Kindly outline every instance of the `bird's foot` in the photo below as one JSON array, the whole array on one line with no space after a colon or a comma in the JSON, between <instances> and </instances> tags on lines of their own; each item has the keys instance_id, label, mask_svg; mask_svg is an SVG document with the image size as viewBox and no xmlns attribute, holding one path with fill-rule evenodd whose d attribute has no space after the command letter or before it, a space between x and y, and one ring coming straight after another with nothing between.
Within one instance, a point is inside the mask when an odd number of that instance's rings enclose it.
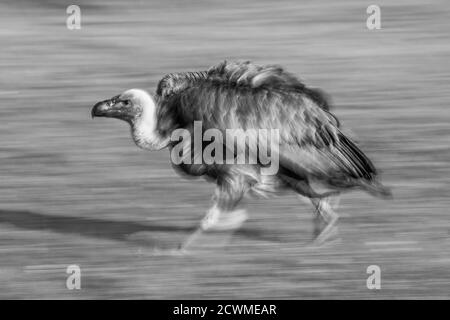
<instances>
[{"instance_id":1,"label":"bird's foot","mask_svg":"<svg viewBox=\"0 0 450 320\"><path fill-rule=\"evenodd\" d=\"M179 249L183 252L194 249L203 249L207 247L223 247L230 239L232 234L236 230L247 220L248 216L245 210L234 210L236 211L228 212L223 215L218 215L213 212L208 214L202 221L198 229L192 234L180 245Z\"/></svg>"},{"instance_id":2,"label":"bird's foot","mask_svg":"<svg viewBox=\"0 0 450 320\"><path fill-rule=\"evenodd\" d=\"M248 215L246 211L242 209L236 210L231 212L227 212L227 213L221 216L215 221L207 221L210 223L204 224L202 220L202 226L203 230L212 231L220 231L235 230L242 226L243 223L248 219Z\"/></svg>"},{"instance_id":3,"label":"bird's foot","mask_svg":"<svg viewBox=\"0 0 450 320\"><path fill-rule=\"evenodd\" d=\"M329 221L327 225L322 230L320 233L318 233L313 242L316 245L321 245L333 238L338 236L338 229L336 225L337 219L338 221L337 217L333 217L333 219Z\"/></svg>"}]
</instances>

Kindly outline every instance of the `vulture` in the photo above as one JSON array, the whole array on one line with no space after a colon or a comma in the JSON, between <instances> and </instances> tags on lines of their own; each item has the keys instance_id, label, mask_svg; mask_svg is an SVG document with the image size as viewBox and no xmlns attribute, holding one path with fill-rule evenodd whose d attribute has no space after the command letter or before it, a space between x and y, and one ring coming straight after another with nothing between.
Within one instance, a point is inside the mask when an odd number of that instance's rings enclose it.
<instances>
[{"instance_id":1,"label":"vulture","mask_svg":"<svg viewBox=\"0 0 450 320\"><path fill-rule=\"evenodd\" d=\"M136 145L146 150L158 150L166 148L171 152L175 151L185 161L171 162L176 170L189 176L198 177L202 176L216 185L212 206L201 221L197 230L186 241L182 247L187 248L195 235L207 230L237 230L247 218L246 210L239 206L241 199L248 194L264 196L279 195L289 190L310 201L314 209L314 238L317 243L324 243L335 228L338 216L334 211L333 200L339 199L340 192L358 188L380 198L391 197L390 189L382 185L377 178L377 171L371 161L350 138L341 131L340 123L330 110L330 104L326 95L321 90L305 86L296 76L275 65L258 65L248 61L230 62L225 61L204 71L166 74L159 82L155 94L139 89L130 89L109 99L96 103L91 111L92 117L104 117L120 119L130 124L132 137ZM178 130L194 134L195 122L200 122L202 133L212 128L224 132L229 129L277 130L278 136L276 148L266 148L278 161L277 171L270 174L262 172L268 165L257 153L255 161L246 163L231 163L227 161L202 161L202 153L208 146L208 141L202 140L200 147L192 146L194 142L184 136L173 135ZM250 144L262 149L261 140L254 135L248 135L244 141L246 148L235 148L214 137L217 156L226 152L236 158L243 152L249 152Z\"/></svg>"}]
</instances>

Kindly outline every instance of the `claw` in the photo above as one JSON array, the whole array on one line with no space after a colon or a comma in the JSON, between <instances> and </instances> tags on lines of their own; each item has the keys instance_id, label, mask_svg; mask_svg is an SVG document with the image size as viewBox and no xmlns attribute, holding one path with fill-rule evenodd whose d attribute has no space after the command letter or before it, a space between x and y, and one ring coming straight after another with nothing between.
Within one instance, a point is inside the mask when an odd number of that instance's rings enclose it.
<instances>
[{"instance_id":1,"label":"claw","mask_svg":"<svg viewBox=\"0 0 450 320\"><path fill-rule=\"evenodd\" d=\"M330 198L325 198L327 199L322 199L318 202L313 202L316 208L315 229L315 235L314 244L320 245L327 241L333 234L337 233L336 223L337 223L339 216L332 209L337 207L339 202L339 198L335 199L334 203L332 203ZM323 227L323 223L327 224Z\"/></svg>"},{"instance_id":2,"label":"claw","mask_svg":"<svg viewBox=\"0 0 450 320\"><path fill-rule=\"evenodd\" d=\"M245 221L247 220L248 216L245 210L236 210L232 212L227 212L227 214L223 216L217 215L219 214L209 212L195 232L190 235L179 247L179 250L183 250L186 251L195 248L202 248L214 246L223 246L229 239L233 232L240 228ZM208 241L204 241L203 237L213 237Z\"/></svg>"}]
</instances>

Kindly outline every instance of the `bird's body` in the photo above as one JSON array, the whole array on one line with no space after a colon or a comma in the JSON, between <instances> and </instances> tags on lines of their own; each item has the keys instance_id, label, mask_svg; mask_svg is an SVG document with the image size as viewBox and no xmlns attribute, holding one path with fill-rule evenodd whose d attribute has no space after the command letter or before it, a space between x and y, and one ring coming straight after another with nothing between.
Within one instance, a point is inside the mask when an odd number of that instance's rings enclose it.
<instances>
[{"instance_id":1,"label":"bird's body","mask_svg":"<svg viewBox=\"0 0 450 320\"><path fill-rule=\"evenodd\" d=\"M153 98L144 91L133 89L113 98L122 103L127 102L128 107L114 108L111 112L97 104L92 115L120 118L130 123L134 140L139 147L152 150L167 147L172 151L179 142L190 153L182 155L190 160L173 165L180 171L191 176L204 176L216 183L215 204L203 221L202 226L206 230L218 223L220 215L234 213L239 202L247 193L266 194L289 189L311 199L320 215L326 220L334 214L324 205L328 196L350 188L361 188L375 195L388 195L389 191L376 181L377 171L371 162L357 146L341 132L339 121L330 111L329 103L321 91L307 87L291 74L276 66L260 66L247 62L224 62L205 71L169 74L159 82L156 94ZM261 174L266 165L257 154L255 163L232 164L221 161L210 163L194 161L208 144L203 143L201 148L191 147L192 140L173 141L171 137L175 130L183 129L193 134L195 121L201 122L203 133L209 129L218 129L226 136L226 129L238 129L247 132L254 130L276 130L279 134L277 149L279 164L278 171L271 175ZM255 135L248 134L244 152L249 152L249 146L254 145L261 149L260 141ZM313 182L324 187L327 192L321 192L310 187ZM325 229L330 228L334 221L328 221L329 225ZM229 146L223 144L224 154ZM233 153L236 158L238 149L233 149Z\"/></svg>"}]
</instances>

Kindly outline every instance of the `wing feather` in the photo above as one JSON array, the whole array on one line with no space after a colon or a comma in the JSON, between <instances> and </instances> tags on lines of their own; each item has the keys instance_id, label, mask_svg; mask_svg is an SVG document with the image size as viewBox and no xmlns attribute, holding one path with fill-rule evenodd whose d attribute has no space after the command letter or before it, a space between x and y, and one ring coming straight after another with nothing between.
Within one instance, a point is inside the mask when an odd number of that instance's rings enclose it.
<instances>
[{"instance_id":1,"label":"wing feather","mask_svg":"<svg viewBox=\"0 0 450 320\"><path fill-rule=\"evenodd\" d=\"M329 105L324 95L318 90L307 88L295 77L276 66L258 66L248 62L236 63L224 62L206 72L177 74L165 77L158 87L159 103L159 119L166 119L165 123L171 123L169 127L161 130L168 130L175 127L191 127L194 121L202 121L203 129L215 128L220 130L233 129L278 129L280 134L280 164L300 175L311 175L328 177L361 179L371 180L377 173L372 163L356 145L340 131L338 119L329 111Z\"/></svg>"}]
</instances>

